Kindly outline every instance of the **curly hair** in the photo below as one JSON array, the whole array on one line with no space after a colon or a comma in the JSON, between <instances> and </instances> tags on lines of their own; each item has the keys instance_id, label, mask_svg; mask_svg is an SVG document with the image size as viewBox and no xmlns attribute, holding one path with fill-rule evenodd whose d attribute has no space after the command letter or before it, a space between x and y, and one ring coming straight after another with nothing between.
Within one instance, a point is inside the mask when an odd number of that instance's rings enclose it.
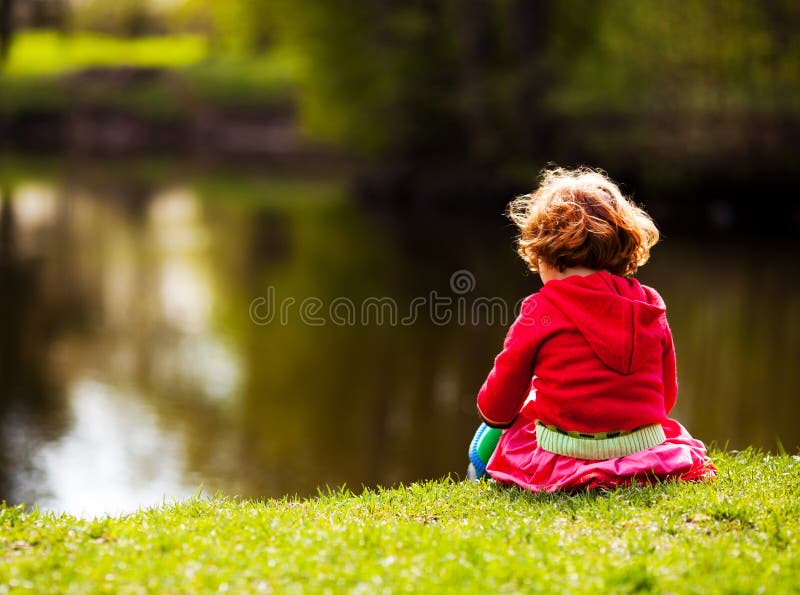
<instances>
[{"instance_id":1,"label":"curly hair","mask_svg":"<svg viewBox=\"0 0 800 595\"><path fill-rule=\"evenodd\" d=\"M654 223L647 213L622 194L617 186L602 171L588 168L569 169L555 168L542 171L540 186L532 193L517 197L509 203L507 214L520 230L516 250L534 273L540 260L562 272L567 268L581 266L596 270L604 270L622 276L631 275L649 259L650 250L658 241L659 233Z\"/></svg>"}]
</instances>

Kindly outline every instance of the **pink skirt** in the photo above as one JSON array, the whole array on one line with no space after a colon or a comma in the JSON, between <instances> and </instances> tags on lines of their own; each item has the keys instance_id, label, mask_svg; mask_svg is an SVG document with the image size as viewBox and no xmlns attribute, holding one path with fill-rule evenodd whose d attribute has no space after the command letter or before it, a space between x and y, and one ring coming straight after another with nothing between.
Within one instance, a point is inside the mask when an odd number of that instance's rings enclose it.
<instances>
[{"instance_id":1,"label":"pink skirt","mask_svg":"<svg viewBox=\"0 0 800 595\"><path fill-rule=\"evenodd\" d=\"M487 466L488 475L499 482L514 484L534 492L599 488L609 488L634 484L644 484L671 478L688 481L712 479L716 478L716 469L707 455L706 448L702 442L693 438L681 424L670 419L662 424L667 438L663 443L631 455L607 460L584 460L556 454L541 449L537 443L535 421L518 418L517 422L504 432Z\"/></svg>"}]
</instances>

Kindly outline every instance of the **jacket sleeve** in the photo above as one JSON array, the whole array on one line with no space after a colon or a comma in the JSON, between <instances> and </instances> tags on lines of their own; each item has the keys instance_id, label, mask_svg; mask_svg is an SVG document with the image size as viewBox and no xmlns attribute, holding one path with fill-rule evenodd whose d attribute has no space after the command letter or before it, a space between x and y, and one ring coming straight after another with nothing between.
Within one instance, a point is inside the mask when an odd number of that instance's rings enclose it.
<instances>
[{"instance_id":1,"label":"jacket sleeve","mask_svg":"<svg viewBox=\"0 0 800 595\"><path fill-rule=\"evenodd\" d=\"M676 363L676 358L672 333L665 315L664 316L664 327L665 333L662 339L662 375L665 413L668 414L675 405L678 389ZM646 286L642 286L648 297L648 302L666 309L665 302L655 289Z\"/></svg>"},{"instance_id":2,"label":"jacket sleeve","mask_svg":"<svg viewBox=\"0 0 800 595\"><path fill-rule=\"evenodd\" d=\"M665 336L663 340L662 367L662 371L664 391L664 398L665 412L668 414L675 405L678 389L675 351L672 334L669 326L667 323Z\"/></svg>"},{"instance_id":3,"label":"jacket sleeve","mask_svg":"<svg viewBox=\"0 0 800 595\"><path fill-rule=\"evenodd\" d=\"M520 315L511 326L506 336L502 350L495 359L493 367L478 394L477 401L478 411L482 420L491 427L504 428L511 425L525 400L529 392L533 371L534 360L538 345L537 339L538 331L532 312L536 305L535 296L530 296L523 304Z\"/></svg>"}]
</instances>

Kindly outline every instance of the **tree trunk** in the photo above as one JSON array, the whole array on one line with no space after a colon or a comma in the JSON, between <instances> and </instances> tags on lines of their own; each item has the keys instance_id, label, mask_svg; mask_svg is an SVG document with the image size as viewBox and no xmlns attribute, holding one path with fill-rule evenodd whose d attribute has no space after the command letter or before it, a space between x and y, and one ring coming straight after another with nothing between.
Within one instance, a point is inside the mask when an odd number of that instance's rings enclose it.
<instances>
[{"instance_id":1,"label":"tree trunk","mask_svg":"<svg viewBox=\"0 0 800 595\"><path fill-rule=\"evenodd\" d=\"M13 25L12 21L13 9L13 0L0 0L0 65L5 62L10 46L13 33Z\"/></svg>"}]
</instances>

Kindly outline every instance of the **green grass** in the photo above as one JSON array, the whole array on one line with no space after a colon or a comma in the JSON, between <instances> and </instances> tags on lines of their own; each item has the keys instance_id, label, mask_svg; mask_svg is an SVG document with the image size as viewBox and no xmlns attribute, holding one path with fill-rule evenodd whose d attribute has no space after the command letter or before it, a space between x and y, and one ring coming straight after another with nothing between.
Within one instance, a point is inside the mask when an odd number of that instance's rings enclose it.
<instances>
[{"instance_id":1,"label":"green grass","mask_svg":"<svg viewBox=\"0 0 800 595\"><path fill-rule=\"evenodd\" d=\"M46 76L59 75L92 67L125 65L130 66L172 68L185 67L198 63L206 57L208 52L207 42L204 37L197 35L175 35L127 39L92 33L78 33L63 35L53 31L23 31L16 35L3 71L10 76Z\"/></svg>"},{"instance_id":2,"label":"green grass","mask_svg":"<svg viewBox=\"0 0 800 595\"><path fill-rule=\"evenodd\" d=\"M293 104L300 66L295 55L274 49L255 56L236 58L209 52L207 41L200 35L178 35L125 39L90 33L64 35L51 31L23 31L15 37L8 60L0 69L0 116L16 119L28 116L59 115L75 107L82 107L129 115L155 122L187 118L192 110L284 107ZM123 85L103 75L76 84L67 82L68 75L92 68L115 68L124 66L156 68L168 72L170 76L136 81Z\"/></svg>"},{"instance_id":3,"label":"green grass","mask_svg":"<svg viewBox=\"0 0 800 595\"><path fill-rule=\"evenodd\" d=\"M800 521L800 458L749 453L715 455L721 473L716 484L670 484L575 495L535 495L486 483L474 484L445 480L365 492L357 497L346 492L327 493L310 500L241 501L222 497L194 500L120 517L84 520L14 507L0 509L0 591L71 592L253 592L390 591L491 593L498 592L606 592L785 593L800 590Z\"/></svg>"}]
</instances>

